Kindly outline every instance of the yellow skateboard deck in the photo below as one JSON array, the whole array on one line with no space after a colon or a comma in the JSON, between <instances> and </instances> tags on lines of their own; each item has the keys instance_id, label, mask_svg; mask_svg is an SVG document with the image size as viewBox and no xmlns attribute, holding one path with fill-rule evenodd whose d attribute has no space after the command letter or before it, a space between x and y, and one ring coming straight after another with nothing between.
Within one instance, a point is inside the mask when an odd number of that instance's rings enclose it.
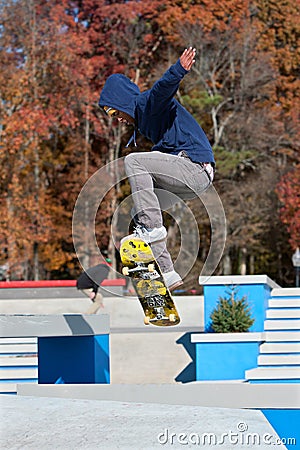
<instances>
[{"instance_id":1,"label":"yellow skateboard deck","mask_svg":"<svg viewBox=\"0 0 300 450\"><path fill-rule=\"evenodd\" d=\"M176 325L180 322L180 318L171 295L165 284L160 268L152 252L150 245L141 239L136 237L129 237L122 242L120 249L120 254L123 267L123 274L131 277L132 282L145 315L144 322L146 325L150 324L158 326L172 326Z\"/></svg>"}]
</instances>

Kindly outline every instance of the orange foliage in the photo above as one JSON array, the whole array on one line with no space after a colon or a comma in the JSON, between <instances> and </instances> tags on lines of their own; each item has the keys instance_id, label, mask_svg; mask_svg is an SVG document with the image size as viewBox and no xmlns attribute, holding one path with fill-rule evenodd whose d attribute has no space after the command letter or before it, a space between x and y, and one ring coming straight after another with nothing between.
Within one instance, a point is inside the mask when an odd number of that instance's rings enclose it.
<instances>
[{"instance_id":1,"label":"orange foliage","mask_svg":"<svg viewBox=\"0 0 300 450\"><path fill-rule=\"evenodd\" d=\"M251 126L256 127L257 121L263 120L260 128L266 146L267 136L278 139L270 157L279 153L291 164L299 161L299 130L298 121L300 91L299 68L300 59L299 40L299 4L291 0L253 0L158 0L128 1L122 0L46 1L7 0L2 8L0 83L1 147L0 181L3 194L0 206L1 235L0 264L8 261L12 269L23 266L23 277L35 277L32 267L38 259L42 275L72 273L76 268L76 258L72 244L71 227L72 210L78 194L87 177L106 161L119 156L117 146L127 137L125 131L109 121L97 111L97 98L107 76L115 72L122 72L138 82L141 89L148 88L158 73L162 73L170 62L187 45L202 47L195 34L189 34L189 30L201 30L205 38L206 49L217 49L218 37L231 39L238 44L229 46L233 52L244 50L249 53L249 44L257 40L247 67L247 79L238 76L242 71L242 58L232 60L241 66L223 70L228 61L220 60L220 66L211 78L205 80L209 89L221 96L227 94L228 86L235 86L234 95L247 93L248 110L244 110L247 133L241 134L243 122L230 133L242 147L256 143L259 137L252 138ZM284 203L281 216L291 235L291 245L295 247L299 234L299 214L298 195L299 165L293 174L284 178L278 189L278 195ZM106 246L113 201L109 199L105 208L99 212L97 232ZM261 63L273 67L273 82L259 90ZM196 83L187 90L199 111L199 99L203 93ZM262 118L246 114L250 111L269 111ZM251 98L251 88L261 94ZM223 117L231 116L229 105ZM250 84L238 88L246 80Z\"/></svg>"},{"instance_id":2,"label":"orange foliage","mask_svg":"<svg viewBox=\"0 0 300 450\"><path fill-rule=\"evenodd\" d=\"M300 164L298 164L295 169L290 172L285 174L277 188L277 192L282 205L280 212L282 222L285 224L290 235L289 243L294 251L298 247L300 247Z\"/></svg>"}]
</instances>

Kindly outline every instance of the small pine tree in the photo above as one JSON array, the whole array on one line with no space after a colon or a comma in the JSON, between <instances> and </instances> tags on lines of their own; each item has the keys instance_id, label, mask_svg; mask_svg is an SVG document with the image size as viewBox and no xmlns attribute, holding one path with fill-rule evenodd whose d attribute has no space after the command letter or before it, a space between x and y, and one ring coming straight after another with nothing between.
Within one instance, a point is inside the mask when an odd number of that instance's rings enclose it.
<instances>
[{"instance_id":1,"label":"small pine tree","mask_svg":"<svg viewBox=\"0 0 300 450\"><path fill-rule=\"evenodd\" d=\"M245 296L239 299L237 297L238 290L237 286L230 286L230 290L225 292L229 295L227 298L220 297L217 305L211 314L211 327L214 332L219 333L246 332L253 324L255 320L251 317L250 308L247 302L247 297Z\"/></svg>"}]
</instances>

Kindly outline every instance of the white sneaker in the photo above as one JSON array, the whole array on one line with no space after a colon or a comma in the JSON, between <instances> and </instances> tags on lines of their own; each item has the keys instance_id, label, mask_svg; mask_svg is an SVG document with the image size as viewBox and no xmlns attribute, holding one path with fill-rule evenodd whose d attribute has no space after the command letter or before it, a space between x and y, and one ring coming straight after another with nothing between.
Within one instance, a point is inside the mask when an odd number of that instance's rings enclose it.
<instances>
[{"instance_id":1,"label":"white sneaker","mask_svg":"<svg viewBox=\"0 0 300 450\"><path fill-rule=\"evenodd\" d=\"M158 228L148 229L141 225L137 225L134 231L134 235L142 239L146 242L150 244L151 243L160 241L164 240L167 236L167 231L165 227L163 226Z\"/></svg>"},{"instance_id":2,"label":"white sneaker","mask_svg":"<svg viewBox=\"0 0 300 450\"><path fill-rule=\"evenodd\" d=\"M164 279L167 286L170 291L173 290L183 284L183 282L179 274L174 270L169 272L163 273L163 275Z\"/></svg>"}]
</instances>

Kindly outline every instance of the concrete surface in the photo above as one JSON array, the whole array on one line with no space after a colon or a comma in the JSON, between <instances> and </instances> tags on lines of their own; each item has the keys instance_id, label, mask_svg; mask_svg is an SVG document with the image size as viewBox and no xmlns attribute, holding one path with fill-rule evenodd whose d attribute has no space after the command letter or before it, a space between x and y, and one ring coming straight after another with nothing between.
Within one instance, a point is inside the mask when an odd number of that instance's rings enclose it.
<instances>
[{"instance_id":1,"label":"concrete surface","mask_svg":"<svg viewBox=\"0 0 300 450\"><path fill-rule=\"evenodd\" d=\"M81 315L77 314L57 315L12 315L6 314L4 315L0 315L0 332L2 338L26 337L48 337L52 336L56 337L61 336L92 336L96 334L108 334L110 330L109 327L109 315L101 315L97 316L93 315Z\"/></svg>"},{"instance_id":2,"label":"concrete surface","mask_svg":"<svg viewBox=\"0 0 300 450\"><path fill-rule=\"evenodd\" d=\"M92 303L84 294L80 293L82 297L77 297L69 298L68 296L64 297L50 298L45 297L39 298L26 299L21 297L12 299L4 299L0 297L0 314L83 314L88 310ZM135 327L140 327L141 329L154 330L153 326L146 327L143 323L143 314L142 309L136 297L123 296L125 297L108 297L104 298L104 308L100 308L99 314L110 314L110 328L126 328L131 329ZM185 328L192 328L203 329L203 296L173 296L182 320L179 326ZM67 290L73 288L64 288Z\"/></svg>"},{"instance_id":3,"label":"concrete surface","mask_svg":"<svg viewBox=\"0 0 300 450\"><path fill-rule=\"evenodd\" d=\"M153 403L175 405L182 405L225 408L278 409L300 409L300 390L298 385L281 383L275 384L254 384L229 381L225 382L193 382L185 384L113 384L109 385L99 384L95 385L63 384L54 385L46 384L18 384L18 395L27 396L67 398L78 399Z\"/></svg>"},{"instance_id":4,"label":"concrete surface","mask_svg":"<svg viewBox=\"0 0 300 450\"><path fill-rule=\"evenodd\" d=\"M247 442L246 449L270 449L270 442L277 442L278 436L260 411L241 410L197 407L198 406L166 405L84 400L1 396L1 448L9 450L43 449L72 450L126 449L143 450L162 448L178 449L200 447L204 449L223 448L227 450L244 448L244 442ZM284 449L284 445L276 445L276 449Z\"/></svg>"},{"instance_id":5,"label":"concrete surface","mask_svg":"<svg viewBox=\"0 0 300 450\"><path fill-rule=\"evenodd\" d=\"M218 276L212 276L208 278L204 276L199 276L199 284L202 285L223 285L221 286L236 285L263 284L267 285L273 289L280 289L279 285L266 275L222 275Z\"/></svg>"},{"instance_id":6,"label":"concrete surface","mask_svg":"<svg viewBox=\"0 0 300 450\"><path fill-rule=\"evenodd\" d=\"M4 288L0 288L0 301L5 299L9 300L23 298L21 299L25 299L54 298L82 298L82 292L75 287L52 286L53 287L24 287L12 288L8 287ZM123 295L124 290L124 286L106 286L99 288L99 292L105 297L111 297Z\"/></svg>"},{"instance_id":7,"label":"concrete surface","mask_svg":"<svg viewBox=\"0 0 300 450\"><path fill-rule=\"evenodd\" d=\"M189 340L189 334L179 330L148 332L148 327L146 331L138 331L134 333L111 333L110 338L111 370L111 383L125 383L129 384L136 383L174 383L177 381L186 381L195 380L195 368L191 357L184 343Z\"/></svg>"}]
</instances>

